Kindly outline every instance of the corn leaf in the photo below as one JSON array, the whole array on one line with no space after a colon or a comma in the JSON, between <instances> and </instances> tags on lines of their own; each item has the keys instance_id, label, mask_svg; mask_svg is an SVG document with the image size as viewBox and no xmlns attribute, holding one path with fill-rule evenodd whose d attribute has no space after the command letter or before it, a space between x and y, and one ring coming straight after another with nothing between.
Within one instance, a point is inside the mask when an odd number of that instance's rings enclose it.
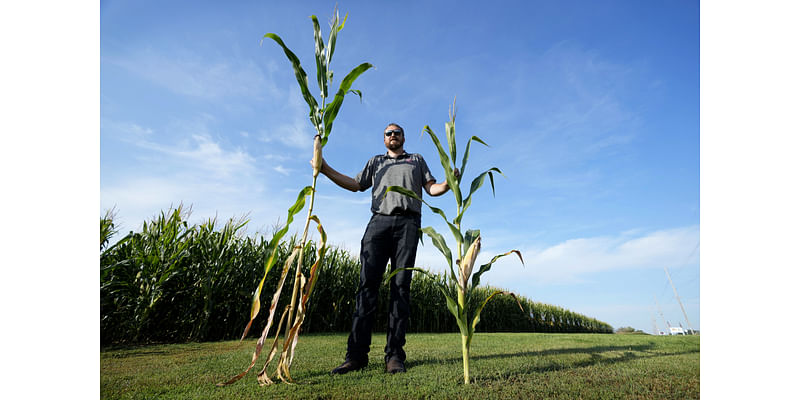
<instances>
[{"instance_id":1,"label":"corn leaf","mask_svg":"<svg viewBox=\"0 0 800 400\"><path fill-rule=\"evenodd\" d=\"M397 268L389 274L385 280L386 283L395 275L399 272L404 270L421 272L433 278L433 281L445 298L448 309L456 319L458 325L462 335L468 335L468 326L464 317L465 310L461 308L450 291L450 289L447 285L443 284L437 280L435 275L428 271L420 268Z\"/></svg>"},{"instance_id":2,"label":"corn leaf","mask_svg":"<svg viewBox=\"0 0 800 400\"><path fill-rule=\"evenodd\" d=\"M455 217L454 223L459 224L466 210L471 204L472 196L483 184L487 175L489 176L492 189L493 195L495 194L494 182L493 180L492 171L502 174L502 173L498 168L494 167L488 170L483 172L477 177L472 182L469 194L464 201L460 212L456 218Z\"/></svg>"},{"instance_id":3,"label":"corn leaf","mask_svg":"<svg viewBox=\"0 0 800 400\"><path fill-rule=\"evenodd\" d=\"M524 310L519 300L514 293L506 291L497 290L487 297L478 309L477 309L467 335L467 348L470 346L473 334L474 334L476 325L480 322L480 315L482 311L485 306L494 296L498 294L502 294L509 295L515 299L520 309L524 312Z\"/></svg>"},{"instance_id":4,"label":"corn leaf","mask_svg":"<svg viewBox=\"0 0 800 400\"><path fill-rule=\"evenodd\" d=\"M461 204L462 198L460 188L458 182L455 178L453 169L450 165L450 159L441 144L438 138L431 128L426 125L423 129L423 131L428 133L436 147L440 157L440 162L445 172L447 182L450 189L453 193L458 204Z\"/></svg>"},{"instance_id":5,"label":"corn leaf","mask_svg":"<svg viewBox=\"0 0 800 400\"><path fill-rule=\"evenodd\" d=\"M326 249L327 236L317 216L313 214L309 219L315 221L321 238L320 243L317 249L317 257L315 262L311 269L309 278L307 280L301 273L300 289L301 297L297 305L297 314L285 339L281 356L278 367L278 376L285 381L291 382L292 380L289 369L293 360L295 350L298 340L300 328L304 321L307 308L307 304L312 292L318 276L318 270L323 260Z\"/></svg>"},{"instance_id":6,"label":"corn leaf","mask_svg":"<svg viewBox=\"0 0 800 400\"><path fill-rule=\"evenodd\" d=\"M388 192L397 192L402 194L413 198L420 201L430 208L433 212L441 216L448 225L452 233L456 239L459 243L463 243L464 239L459 229L449 221L444 211L436 207L432 206L414 192L408 189L398 186L388 186L384 194L385 197Z\"/></svg>"},{"instance_id":7,"label":"corn leaf","mask_svg":"<svg viewBox=\"0 0 800 400\"><path fill-rule=\"evenodd\" d=\"M460 171L460 176L458 179L459 183L461 182L461 178L464 176L467 163L469 157L471 142L476 141L488 147L490 147L485 142L476 136L473 136L468 140L462 160Z\"/></svg>"},{"instance_id":8,"label":"corn leaf","mask_svg":"<svg viewBox=\"0 0 800 400\"><path fill-rule=\"evenodd\" d=\"M283 348L277 369L277 376L285 382L293 382L289 372L289 368L293 354L294 346L291 345L297 337L297 335L304 319L305 310L302 301L300 301L297 306L297 313L294 322L289 325L289 330L284 340ZM301 294L303 292L308 281L304 275L300 273L300 284L299 289Z\"/></svg>"},{"instance_id":9,"label":"corn leaf","mask_svg":"<svg viewBox=\"0 0 800 400\"><path fill-rule=\"evenodd\" d=\"M312 19L314 32L315 46L315 55L317 70L317 79L321 92L321 96L326 99L328 94L327 85L327 67L325 51L325 46L322 37L318 20L314 14L309 17Z\"/></svg>"},{"instance_id":10,"label":"corn leaf","mask_svg":"<svg viewBox=\"0 0 800 400\"><path fill-rule=\"evenodd\" d=\"M339 16L338 11L335 10L331 22L331 28L329 36L328 44L328 48L326 54L326 64L330 65L335 48L338 33L343 27L347 19L347 14L345 15L344 20L341 25L337 26L339 20Z\"/></svg>"},{"instance_id":11,"label":"corn leaf","mask_svg":"<svg viewBox=\"0 0 800 400\"><path fill-rule=\"evenodd\" d=\"M453 266L452 257L452 253L446 243L445 239L431 227L427 227L420 230L431 238L434 245L443 254L446 259L450 269L451 280L455 281L457 280Z\"/></svg>"},{"instance_id":12,"label":"corn leaf","mask_svg":"<svg viewBox=\"0 0 800 400\"><path fill-rule=\"evenodd\" d=\"M455 168L457 155L456 151L455 128L454 119L451 119L451 121L445 123L446 134L450 152L450 158Z\"/></svg>"},{"instance_id":13,"label":"corn leaf","mask_svg":"<svg viewBox=\"0 0 800 400\"><path fill-rule=\"evenodd\" d=\"M464 317L465 310L451 297L446 295L444 289L440 287L440 290L445 296L446 301L448 309L451 313L456 319L457 324L462 335L469 335L469 328L466 321Z\"/></svg>"},{"instance_id":14,"label":"corn leaf","mask_svg":"<svg viewBox=\"0 0 800 400\"><path fill-rule=\"evenodd\" d=\"M279 321L278 327L276 330L275 337L268 356L264 366L261 371L257 375L257 380L261 386L269 385L273 383L271 379L270 380L266 371L270 363L274 357L277 352L277 346L280 332L286 318L287 314L289 310L289 305L286 305Z\"/></svg>"},{"instance_id":15,"label":"corn leaf","mask_svg":"<svg viewBox=\"0 0 800 400\"><path fill-rule=\"evenodd\" d=\"M462 246L466 249L468 249L474 241L480 234L480 230L475 229L477 230L469 230L466 232L464 246Z\"/></svg>"},{"instance_id":16,"label":"corn leaf","mask_svg":"<svg viewBox=\"0 0 800 400\"><path fill-rule=\"evenodd\" d=\"M298 244L289 256L285 262L279 281L273 295L269 310L268 319L262 335L267 335L272 325L277 305L287 276L289 271L302 250Z\"/></svg>"},{"instance_id":17,"label":"corn leaf","mask_svg":"<svg viewBox=\"0 0 800 400\"><path fill-rule=\"evenodd\" d=\"M321 243L324 245L327 241L327 236L323 228L319 219L316 215L312 215L309 219L315 221L317 224L317 228L321 238Z\"/></svg>"},{"instance_id":18,"label":"corn leaf","mask_svg":"<svg viewBox=\"0 0 800 400\"><path fill-rule=\"evenodd\" d=\"M494 256L489 263L481 265L478 271L473 275L472 280L472 286L471 290L477 287L480 283L480 276L491 269L492 265L496 261L500 258L508 255L514 253L518 256L524 267L524 261L522 258L521 252L517 250L512 250L506 253Z\"/></svg>"},{"instance_id":19,"label":"corn leaf","mask_svg":"<svg viewBox=\"0 0 800 400\"><path fill-rule=\"evenodd\" d=\"M235 376L227 381L215 384L219 387L226 386L232 384L239 380L243 377L251 370L258 358L261 352L266 339L267 333L265 329L257 342L256 348L251 358L251 362L247 368L241 373ZM282 316L279 326L278 330L276 332L276 342L277 340L277 335L280 331L280 327L284 318ZM288 309L288 305L283 313L284 317ZM267 361L267 365L272 357L272 353ZM273 344L273 352L275 347ZM266 370L266 366L265 364L264 370Z\"/></svg>"},{"instance_id":20,"label":"corn leaf","mask_svg":"<svg viewBox=\"0 0 800 400\"><path fill-rule=\"evenodd\" d=\"M359 90L354 90L356 89L348 91L353 94L358 95L360 103L361 101L362 103L362 92Z\"/></svg>"},{"instance_id":21,"label":"corn leaf","mask_svg":"<svg viewBox=\"0 0 800 400\"><path fill-rule=\"evenodd\" d=\"M454 98L453 104L449 111L450 121L445 124L447 138L450 150L451 160L453 164L453 168L456 168L456 160L457 154L456 150L455 129L456 107L456 99Z\"/></svg>"},{"instance_id":22,"label":"corn leaf","mask_svg":"<svg viewBox=\"0 0 800 400\"><path fill-rule=\"evenodd\" d=\"M305 207L305 198L311 194L314 190L309 185L301 190L296 201L293 206L288 209L287 221L284 227L273 235L269 245L270 251L270 255L265 265L265 271L261 280L254 294L251 309L250 321L248 323L240 340L244 339L248 333L253 321L260 311L260 295L268 273L274 265L278 251L277 249L283 236L286 234L293 219L293 217Z\"/></svg>"},{"instance_id":23,"label":"corn leaf","mask_svg":"<svg viewBox=\"0 0 800 400\"><path fill-rule=\"evenodd\" d=\"M344 99L345 94L349 91L354 81L364 72L373 66L368 63L363 63L356 67L347 74L340 84L340 86L333 99L325 108L323 113L324 127L324 134L322 138L323 144L325 144L331 131L334 120L338 113Z\"/></svg>"},{"instance_id":24,"label":"corn leaf","mask_svg":"<svg viewBox=\"0 0 800 400\"><path fill-rule=\"evenodd\" d=\"M250 365L240 374L226 382L218 385L219 386L227 385L237 381L247 374L254 365L262 350L272 324L278 302L287 274L298 255L301 250L298 244L294 249L286 261L270 306L270 311L267 322L257 343L256 350L254 351ZM263 385L273 383L265 376L265 371L274 353L275 343L273 343L273 349L263 369L258 375L258 381ZM282 316L276 331L276 343L277 341L277 336L280 332L286 312L284 310L284 316Z\"/></svg>"},{"instance_id":25,"label":"corn leaf","mask_svg":"<svg viewBox=\"0 0 800 400\"><path fill-rule=\"evenodd\" d=\"M271 33L266 33L261 42L263 43L264 38L270 38L272 39L281 46L285 53L285 54L292 64L295 74L296 79L300 87L303 97L309 106L310 110L309 114L313 119L319 107L314 97L310 92L308 86L308 80L306 72L303 69L297 56L288 48L277 34ZM319 124L315 124L316 127Z\"/></svg>"}]
</instances>

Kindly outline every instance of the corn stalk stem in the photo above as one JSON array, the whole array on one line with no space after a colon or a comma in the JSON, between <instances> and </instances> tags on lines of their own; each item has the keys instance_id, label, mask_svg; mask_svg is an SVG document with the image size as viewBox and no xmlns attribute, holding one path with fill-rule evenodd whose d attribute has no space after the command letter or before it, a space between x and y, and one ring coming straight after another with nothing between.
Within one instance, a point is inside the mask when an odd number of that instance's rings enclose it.
<instances>
[{"instance_id":1,"label":"corn stalk stem","mask_svg":"<svg viewBox=\"0 0 800 400\"><path fill-rule=\"evenodd\" d=\"M296 308L297 296L299 289L301 273L301 268L303 261L304 251L301 249L298 259L293 287L293 289L288 316L287 324L284 337L288 337L293 322L294 313ZM303 234L300 245L304 248L312 215L316 190L317 174L312 174L312 191L306 220ZM323 117L323 113L320 111L319 120L315 127L320 137L324 132L322 124ZM321 102L321 106L320 110L324 110L326 101L324 91L320 87ZM326 64L326 69L329 68L329 64Z\"/></svg>"},{"instance_id":2,"label":"corn stalk stem","mask_svg":"<svg viewBox=\"0 0 800 400\"><path fill-rule=\"evenodd\" d=\"M464 383L465 385L470 383L469 376L469 348L467 344L468 338L466 335L462 335L462 353L464 373Z\"/></svg>"},{"instance_id":3,"label":"corn stalk stem","mask_svg":"<svg viewBox=\"0 0 800 400\"><path fill-rule=\"evenodd\" d=\"M295 304L297 301L297 297L299 289L301 273L301 268L303 264L304 247L307 239L309 227L312 215L316 190L315 190L317 179L315 175L312 182L312 191L306 220L303 234L300 245L301 246L301 250L298 256L295 277L289 311L288 315L287 324L284 337L288 337L290 329L293 324L293 317L296 309Z\"/></svg>"}]
</instances>

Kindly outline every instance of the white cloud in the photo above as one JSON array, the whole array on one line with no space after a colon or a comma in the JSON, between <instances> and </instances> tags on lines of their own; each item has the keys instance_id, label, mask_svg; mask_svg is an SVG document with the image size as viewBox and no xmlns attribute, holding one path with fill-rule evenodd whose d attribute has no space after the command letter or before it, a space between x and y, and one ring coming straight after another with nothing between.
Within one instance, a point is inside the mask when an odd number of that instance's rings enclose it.
<instances>
[{"instance_id":1,"label":"white cloud","mask_svg":"<svg viewBox=\"0 0 800 400\"><path fill-rule=\"evenodd\" d=\"M167 154L184 158L194 165L202 163L204 168L213 171L224 176L229 176L234 174L249 173L255 169L254 158L244 151L240 149L228 151L222 149L219 144L213 141L209 136L201 135L193 135L192 137L196 143L196 147L187 149L164 149Z\"/></svg>"},{"instance_id":2,"label":"white cloud","mask_svg":"<svg viewBox=\"0 0 800 400\"><path fill-rule=\"evenodd\" d=\"M285 145L297 149L310 148L311 141L314 136L314 130L307 118L295 116L292 122L279 125L275 130L266 132L265 141L269 141L276 140Z\"/></svg>"},{"instance_id":3,"label":"white cloud","mask_svg":"<svg viewBox=\"0 0 800 400\"><path fill-rule=\"evenodd\" d=\"M493 268L490 280L502 286L511 286L516 281L523 280L531 284L566 283L574 283L592 279L592 275L608 271L648 268L679 268L700 259L697 252L689 261L686 256L696 247L700 237L698 226L685 227L645 233L640 236L633 236L636 230L628 231L615 237L599 237L570 239L551 246L521 248L525 262L525 268L513 268L503 265L511 262L519 263L508 258L497 261L498 268ZM491 255L508 250L485 249L479 261L485 263Z\"/></svg>"},{"instance_id":4,"label":"white cloud","mask_svg":"<svg viewBox=\"0 0 800 400\"><path fill-rule=\"evenodd\" d=\"M285 176L287 176L289 175L291 170L286 168L281 165L280 165L273 167L273 170Z\"/></svg>"},{"instance_id":5,"label":"white cloud","mask_svg":"<svg viewBox=\"0 0 800 400\"><path fill-rule=\"evenodd\" d=\"M151 129L132 122L123 122L113 121L105 119L101 119L101 131L106 132L113 132L118 135L120 135L123 139L132 140L140 139L152 135L154 131Z\"/></svg>"},{"instance_id":6,"label":"white cloud","mask_svg":"<svg viewBox=\"0 0 800 400\"><path fill-rule=\"evenodd\" d=\"M262 159L268 161L280 162L284 162L290 160L294 159L293 158L287 155L273 154L266 154L262 156Z\"/></svg>"},{"instance_id":7,"label":"white cloud","mask_svg":"<svg viewBox=\"0 0 800 400\"><path fill-rule=\"evenodd\" d=\"M157 157L162 163L175 165L175 170L186 171L196 170L206 178L226 178L236 175L250 175L256 171L255 159L246 152L240 149L230 150L225 150L207 134L192 134L189 139L177 145L165 145L143 140L134 143L141 148L151 150L160 154L150 154L149 157Z\"/></svg>"},{"instance_id":8,"label":"white cloud","mask_svg":"<svg viewBox=\"0 0 800 400\"><path fill-rule=\"evenodd\" d=\"M317 195L316 198L325 201L333 201L341 203L353 204L358 205L362 205L367 206L363 209L368 210L372 200L371 195L354 197L353 196Z\"/></svg>"},{"instance_id":9,"label":"white cloud","mask_svg":"<svg viewBox=\"0 0 800 400\"><path fill-rule=\"evenodd\" d=\"M231 148L208 133L202 121L174 123L169 131L183 137L170 144L156 143L163 135L119 135L120 132L153 132L153 129L133 123L104 122L110 138L118 138L128 146L128 151L117 156L114 161L124 163L130 167L102 177L101 186L101 212L112 207L117 207L119 218L127 230L136 230L142 222L163 210L182 203L186 206L192 206L194 218L203 219L218 216L225 219L249 213L260 228L278 219L278 211L286 209L281 201L289 202L289 197L269 190L270 182L264 171L260 171L257 159L241 148Z\"/></svg>"},{"instance_id":10,"label":"white cloud","mask_svg":"<svg viewBox=\"0 0 800 400\"><path fill-rule=\"evenodd\" d=\"M131 122L119 122L111 120L102 120L101 136L118 139L130 146L126 154L138 157L143 170L139 171L145 174L148 170L177 171L188 173L195 171L205 178L229 178L233 176L252 175L257 171L256 159L241 148L226 149L209 134L206 124L215 117L208 115L201 115L198 119L191 121L183 121L173 122L168 128L162 129L179 138L175 143L165 144L158 141L163 139L163 135L154 135L154 129Z\"/></svg>"},{"instance_id":11,"label":"white cloud","mask_svg":"<svg viewBox=\"0 0 800 400\"><path fill-rule=\"evenodd\" d=\"M148 220L163 210L183 204L185 208L191 208L192 212L190 220L194 223L217 216L222 220L241 217L247 213L253 222L249 228L255 229L262 228L281 217L277 211L283 208L283 202L289 201L280 196L272 195L267 196L263 187L253 187L254 181L244 180L227 183L217 180L206 180L196 174L177 174L162 176L154 176L150 174L143 174L143 176L122 180L100 188L101 211L115 207L118 216L117 221L123 232L130 230L138 231L143 221Z\"/></svg>"}]
</instances>

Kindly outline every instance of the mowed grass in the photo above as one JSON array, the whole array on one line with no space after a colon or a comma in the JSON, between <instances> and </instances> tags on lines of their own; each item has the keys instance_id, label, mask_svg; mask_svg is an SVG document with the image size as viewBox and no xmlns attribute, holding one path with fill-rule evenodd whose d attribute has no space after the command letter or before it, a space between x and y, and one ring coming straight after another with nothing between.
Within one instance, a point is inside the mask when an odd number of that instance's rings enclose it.
<instances>
[{"instance_id":1,"label":"mowed grass","mask_svg":"<svg viewBox=\"0 0 800 400\"><path fill-rule=\"evenodd\" d=\"M329 376L329 371L343 360L347 334L301 335L292 369L295 385L280 383L266 387L259 386L254 377L265 361L266 350L249 374L232 386L218 387L214 385L243 371L250 362L255 340L163 345L105 348L100 351L101 397L105 399L293 399L417 399L421 398L462 399L694 399L700 396L700 336L663 337L645 335L597 334L476 333L471 350L471 385L463 385L460 334L408 334L407 339L407 374L388 375L383 370L383 335L375 332L368 369L340 376Z\"/></svg>"}]
</instances>

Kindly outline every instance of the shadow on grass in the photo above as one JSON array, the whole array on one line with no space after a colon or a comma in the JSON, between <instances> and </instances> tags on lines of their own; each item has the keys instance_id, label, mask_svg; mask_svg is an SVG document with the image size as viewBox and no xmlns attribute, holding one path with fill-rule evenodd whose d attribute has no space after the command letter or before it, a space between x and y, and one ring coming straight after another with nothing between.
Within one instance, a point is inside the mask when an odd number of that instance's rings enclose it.
<instances>
[{"instance_id":1,"label":"shadow on grass","mask_svg":"<svg viewBox=\"0 0 800 400\"><path fill-rule=\"evenodd\" d=\"M118 344L100 347L101 358L125 358L149 356L168 356L172 355L179 356L184 356L191 353L203 353L207 351L203 347L203 343L198 343L193 342L189 343L181 343L135 344Z\"/></svg>"},{"instance_id":2,"label":"shadow on grass","mask_svg":"<svg viewBox=\"0 0 800 400\"><path fill-rule=\"evenodd\" d=\"M522 357L539 357L556 355L609 352L620 351L633 352L631 351L645 352L653 350L655 346L654 342L649 344L632 346L601 346L553 349L534 351L530 351L484 355L471 355L469 360L480 360ZM461 362L462 360L460 352L458 357L443 359L431 359L413 360L408 362L407 366L412 367L417 365L434 364L441 364Z\"/></svg>"},{"instance_id":3,"label":"shadow on grass","mask_svg":"<svg viewBox=\"0 0 800 400\"><path fill-rule=\"evenodd\" d=\"M580 368L601 364L606 365L633 361L634 360L694 353L699 353L699 349L682 352L657 352L655 343L627 346L601 346L549 349L537 351L530 351L470 356L471 361L501 359L556 356L574 354L590 354L590 359L561 364L552 362L546 365L532 365L507 371L501 375L479 378L481 381L498 380L506 380L514 376L519 376L528 374L549 372L567 369ZM462 360L460 354L456 357L443 358L408 359L405 366L409 369L426 365L441 365L460 364ZM308 383L319 383L323 377L330 377L329 369L316 369L298 374L299 379ZM375 365L371 363L365 370L351 373L355 375L383 370L383 365ZM603 357L602 354L609 352L622 352L622 356L612 357ZM336 366L332 364L331 369Z\"/></svg>"},{"instance_id":4,"label":"shadow on grass","mask_svg":"<svg viewBox=\"0 0 800 400\"><path fill-rule=\"evenodd\" d=\"M699 348L680 352L656 352L654 343L631 346L603 346L568 348L542 350L538 351L530 351L471 356L472 361L481 360L504 359L534 357L542 357L573 354L589 354L591 358L568 363L561 363L551 362L546 365L535 365L531 364L521 368L514 369L488 377L479 378L480 381L506 380L515 376L587 367L595 365L609 365L645 359L695 353L700 353ZM410 360L406 363L408 368L430 364L443 364L460 363L462 359L459 355L459 358ZM622 355L605 357L601 354L610 352L622 352Z\"/></svg>"},{"instance_id":5,"label":"shadow on grass","mask_svg":"<svg viewBox=\"0 0 800 400\"><path fill-rule=\"evenodd\" d=\"M579 361L569 364L560 364L552 363L542 366L530 366L507 371L503 373L477 378L475 382L506 381L515 377L533 374L588 367L596 365L602 365L606 366L638 360L687 354L695 353L699 353L699 350L689 350L689 351L665 353L652 353L644 355L638 355L628 351L624 352L622 356L611 358L605 358L596 353L591 353L591 359L587 360Z\"/></svg>"}]
</instances>

